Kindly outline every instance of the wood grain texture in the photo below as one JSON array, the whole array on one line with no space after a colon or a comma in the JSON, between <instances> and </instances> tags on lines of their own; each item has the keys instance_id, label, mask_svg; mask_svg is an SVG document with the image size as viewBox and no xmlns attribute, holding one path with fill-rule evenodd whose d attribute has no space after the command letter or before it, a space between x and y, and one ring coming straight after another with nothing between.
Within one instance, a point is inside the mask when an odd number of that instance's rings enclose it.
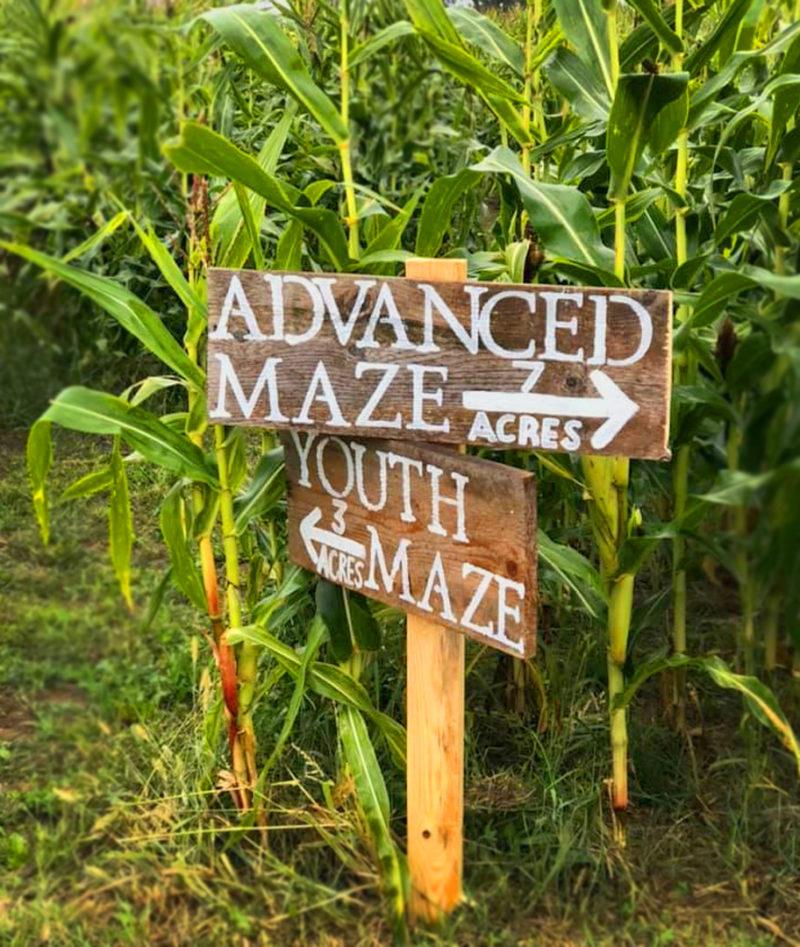
<instances>
[{"instance_id":1,"label":"wood grain texture","mask_svg":"<svg viewBox=\"0 0 800 947\"><path fill-rule=\"evenodd\" d=\"M455 909L462 899L464 781L465 641L446 627L410 614L407 619L407 828L408 836L407 849L411 889L410 913L412 918L433 921ZM467 278L466 260L410 260L406 265L406 277L423 280L459 281Z\"/></svg>"},{"instance_id":2,"label":"wood grain texture","mask_svg":"<svg viewBox=\"0 0 800 947\"><path fill-rule=\"evenodd\" d=\"M408 616L407 693L407 790L408 858L411 886L411 912L413 917L433 921L456 908L461 899L463 858L464 706L464 638L437 624L416 616Z\"/></svg>"},{"instance_id":3,"label":"wood grain texture","mask_svg":"<svg viewBox=\"0 0 800 947\"><path fill-rule=\"evenodd\" d=\"M534 651L537 601L536 490L534 474L482 459L463 455L450 448L407 442L355 438L315 432L282 434L286 460L289 552L291 560L323 577L408 612L436 620L475 639L518 657L529 657Z\"/></svg>"},{"instance_id":4,"label":"wood grain texture","mask_svg":"<svg viewBox=\"0 0 800 947\"><path fill-rule=\"evenodd\" d=\"M209 279L210 333L208 371L209 408L212 419L256 426L306 428L353 434L484 446L618 455L656 459L668 458L671 340L671 294L665 291L451 282L432 274L405 279L328 274L268 274L251 271L212 270ZM268 359L277 359L256 398L247 405ZM228 373L233 370L245 400L245 411L232 391ZM625 418L611 437L604 413ZM487 392L504 395L484 410ZM387 385L373 405L367 405L383 381ZM325 386L328 381L335 397L335 409ZM519 366L518 361L538 364L538 368Z\"/></svg>"}]
</instances>

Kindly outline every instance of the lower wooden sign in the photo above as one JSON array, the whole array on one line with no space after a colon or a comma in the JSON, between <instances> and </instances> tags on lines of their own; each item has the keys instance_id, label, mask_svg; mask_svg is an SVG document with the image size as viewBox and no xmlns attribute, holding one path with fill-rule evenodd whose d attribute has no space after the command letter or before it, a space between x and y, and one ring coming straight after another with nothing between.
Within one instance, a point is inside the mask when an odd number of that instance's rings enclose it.
<instances>
[{"instance_id":1,"label":"lower wooden sign","mask_svg":"<svg viewBox=\"0 0 800 947\"><path fill-rule=\"evenodd\" d=\"M443 623L483 643L519 657L529 657L534 651L537 597L536 500L535 477L530 473L440 447L387 440L366 440L319 433L291 431L282 436L286 454L290 557L293 561L331 581L398 608Z\"/></svg>"}]
</instances>

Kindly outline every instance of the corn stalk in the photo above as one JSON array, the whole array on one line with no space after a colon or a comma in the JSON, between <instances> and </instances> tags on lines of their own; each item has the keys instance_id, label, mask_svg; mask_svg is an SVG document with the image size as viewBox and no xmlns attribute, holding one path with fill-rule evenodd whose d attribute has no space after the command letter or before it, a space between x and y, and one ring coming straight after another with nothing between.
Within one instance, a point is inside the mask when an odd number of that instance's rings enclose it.
<instances>
[{"instance_id":1,"label":"corn stalk","mask_svg":"<svg viewBox=\"0 0 800 947\"><path fill-rule=\"evenodd\" d=\"M352 168L351 149L352 139L349 118L350 80L349 51L349 23L348 0L340 0L339 9L340 31L340 111L342 122L347 130L347 137L338 143L341 159L347 209L348 243L349 256L357 260L360 254L358 213Z\"/></svg>"},{"instance_id":2,"label":"corn stalk","mask_svg":"<svg viewBox=\"0 0 800 947\"><path fill-rule=\"evenodd\" d=\"M681 656L686 653L686 596L687 588L684 561L686 549L685 539L678 534L672 544L672 652ZM677 520L685 513L688 496L690 445L686 443L678 446L672 470L673 490L673 515ZM686 200L688 180L688 130L683 128L678 132L675 180L675 191L682 201ZM685 729L685 668L677 667L672 678L672 709L676 728L681 731ZM679 267L687 261L686 206L678 206L675 215L676 266ZM693 371L693 360L690 354L684 352L677 355L674 362L674 385L688 382ZM683 0L675 0L675 33L681 40L683 35ZM680 72L683 66L683 52L675 52L673 56L673 71ZM678 323L684 322L689 314L686 306L680 305L676 314Z\"/></svg>"}]
</instances>

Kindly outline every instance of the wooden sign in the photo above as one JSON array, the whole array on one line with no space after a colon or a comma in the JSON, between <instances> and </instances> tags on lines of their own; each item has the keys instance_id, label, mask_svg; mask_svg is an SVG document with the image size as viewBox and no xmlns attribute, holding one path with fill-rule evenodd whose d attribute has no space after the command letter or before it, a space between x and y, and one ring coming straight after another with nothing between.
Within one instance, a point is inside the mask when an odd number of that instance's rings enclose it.
<instances>
[{"instance_id":1,"label":"wooden sign","mask_svg":"<svg viewBox=\"0 0 800 947\"><path fill-rule=\"evenodd\" d=\"M533 474L447 449L396 441L362 440L330 433L293 431L282 437L286 453L290 558L324 578L411 613L429 618L512 655L525 658L533 652L536 620L536 510L535 479Z\"/></svg>"},{"instance_id":2,"label":"wooden sign","mask_svg":"<svg viewBox=\"0 0 800 947\"><path fill-rule=\"evenodd\" d=\"M216 270L209 274L208 405L211 420L258 426L315 430L331 433L478 445L487 447L620 455L656 459L668 458L671 343L671 294L665 291L457 282L327 274Z\"/></svg>"}]
</instances>

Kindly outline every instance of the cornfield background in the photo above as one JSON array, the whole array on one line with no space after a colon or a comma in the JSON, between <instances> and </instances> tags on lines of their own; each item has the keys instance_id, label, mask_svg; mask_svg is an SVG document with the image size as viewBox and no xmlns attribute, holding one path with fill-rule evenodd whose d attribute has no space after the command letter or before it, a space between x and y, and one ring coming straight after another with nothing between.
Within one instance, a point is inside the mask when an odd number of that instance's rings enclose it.
<instances>
[{"instance_id":1,"label":"cornfield background","mask_svg":"<svg viewBox=\"0 0 800 947\"><path fill-rule=\"evenodd\" d=\"M800 298L797 163L800 146L800 7L766 0L534 0L482 12L433 0L289 0L208 8L194 1L1 0L0 359L2 365L0 727L0 935L7 944L380 944L393 942L488 944L769 944L800 939L800 687ZM467 644L466 904L438 930L408 932L404 856L404 634L401 614L318 581L287 562L282 452L271 434L207 425L203 392L206 271L210 265L399 275L411 255L466 257L471 279L672 288L675 302L671 463L661 464L516 451L482 455L538 473L542 646L525 664Z\"/></svg>"}]
</instances>

